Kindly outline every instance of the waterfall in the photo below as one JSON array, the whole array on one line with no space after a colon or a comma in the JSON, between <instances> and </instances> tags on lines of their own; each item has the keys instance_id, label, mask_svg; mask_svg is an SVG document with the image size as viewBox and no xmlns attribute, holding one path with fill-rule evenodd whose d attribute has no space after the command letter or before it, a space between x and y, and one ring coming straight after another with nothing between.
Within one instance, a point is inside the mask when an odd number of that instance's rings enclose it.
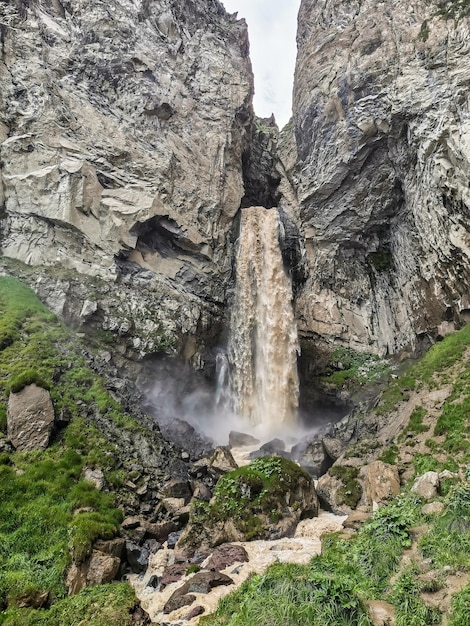
<instances>
[{"instance_id":1,"label":"waterfall","mask_svg":"<svg viewBox=\"0 0 470 626\"><path fill-rule=\"evenodd\" d=\"M291 282L284 269L279 243L280 222L277 210L260 207L252 207L241 211L241 226L237 259L235 299L231 317L229 352L231 387L235 410L239 415L249 418L253 424L271 427L295 423L298 403L298 384L297 365L298 343L297 330L292 307L292 289Z\"/></svg>"}]
</instances>

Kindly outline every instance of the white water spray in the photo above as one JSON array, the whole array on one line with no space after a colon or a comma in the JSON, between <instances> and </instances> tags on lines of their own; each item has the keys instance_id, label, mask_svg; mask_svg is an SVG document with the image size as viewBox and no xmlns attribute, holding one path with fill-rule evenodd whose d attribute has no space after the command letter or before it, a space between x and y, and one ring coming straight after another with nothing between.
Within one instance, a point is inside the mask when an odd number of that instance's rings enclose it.
<instances>
[{"instance_id":1,"label":"white water spray","mask_svg":"<svg viewBox=\"0 0 470 626\"><path fill-rule=\"evenodd\" d=\"M249 418L252 424L274 429L279 426L295 425L297 413L299 387L297 369L298 339L292 304L292 289L291 282L284 269L279 243L280 220L277 210L260 207L242 209L240 238L238 252L235 300L231 318L231 328L229 344L229 358L231 369L231 386L236 412L240 415Z\"/></svg>"}]
</instances>

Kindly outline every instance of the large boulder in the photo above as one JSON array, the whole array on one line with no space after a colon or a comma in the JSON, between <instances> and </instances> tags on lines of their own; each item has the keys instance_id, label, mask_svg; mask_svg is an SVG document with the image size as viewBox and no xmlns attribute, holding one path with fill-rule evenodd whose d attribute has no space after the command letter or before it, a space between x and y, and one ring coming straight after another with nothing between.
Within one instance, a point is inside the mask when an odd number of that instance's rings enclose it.
<instances>
[{"instance_id":1,"label":"large boulder","mask_svg":"<svg viewBox=\"0 0 470 626\"><path fill-rule=\"evenodd\" d=\"M362 504L375 510L400 492L400 481L397 467L377 460L361 468L359 472L359 477L362 482L363 490Z\"/></svg>"},{"instance_id":2,"label":"large boulder","mask_svg":"<svg viewBox=\"0 0 470 626\"><path fill-rule=\"evenodd\" d=\"M426 499L431 499L437 496L439 488L439 475L437 472L429 471L422 475L417 477L412 487L412 491L418 495Z\"/></svg>"},{"instance_id":3,"label":"large boulder","mask_svg":"<svg viewBox=\"0 0 470 626\"><path fill-rule=\"evenodd\" d=\"M182 535L177 548L187 551L192 551L197 548L206 549L228 542L255 539L274 539L292 535L300 519L317 515L319 506L313 480L307 472L294 463L281 457L259 458L249 465L225 474L220 480L209 503L198 501L193 502L189 523Z\"/></svg>"},{"instance_id":4,"label":"large boulder","mask_svg":"<svg viewBox=\"0 0 470 626\"><path fill-rule=\"evenodd\" d=\"M48 391L34 384L25 386L19 393L10 393L7 412L7 429L8 437L17 451L21 452L47 448L54 425L54 409L50 395Z\"/></svg>"}]
</instances>

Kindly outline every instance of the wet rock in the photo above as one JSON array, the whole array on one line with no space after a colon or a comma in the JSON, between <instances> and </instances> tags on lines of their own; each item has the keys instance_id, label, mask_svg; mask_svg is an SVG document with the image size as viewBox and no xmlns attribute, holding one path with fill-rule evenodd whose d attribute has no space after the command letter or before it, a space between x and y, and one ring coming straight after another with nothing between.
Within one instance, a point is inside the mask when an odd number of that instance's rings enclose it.
<instances>
[{"instance_id":1,"label":"wet rock","mask_svg":"<svg viewBox=\"0 0 470 626\"><path fill-rule=\"evenodd\" d=\"M159 589L162 578L161 577L154 574L155 575L152 575L148 581L146 586L155 589Z\"/></svg>"},{"instance_id":2,"label":"wet rock","mask_svg":"<svg viewBox=\"0 0 470 626\"><path fill-rule=\"evenodd\" d=\"M251 435L244 433L236 431L230 431L229 436L229 447L244 447L249 446L256 445L260 443L259 439L256 438Z\"/></svg>"},{"instance_id":3,"label":"wet rock","mask_svg":"<svg viewBox=\"0 0 470 626\"><path fill-rule=\"evenodd\" d=\"M293 447L291 451L291 458L307 469L312 476L318 477L325 473L331 463L321 439L316 438L311 441L303 441Z\"/></svg>"},{"instance_id":4,"label":"wet rock","mask_svg":"<svg viewBox=\"0 0 470 626\"><path fill-rule=\"evenodd\" d=\"M411 489L415 493L420 496L428 500L436 497L438 493L439 485L439 476L437 472L430 471L422 475L417 477Z\"/></svg>"},{"instance_id":5,"label":"wet rock","mask_svg":"<svg viewBox=\"0 0 470 626\"><path fill-rule=\"evenodd\" d=\"M167 566L164 570L161 579L160 589L164 590L163 589L170 584L179 581L185 574L187 570L190 565L187 561L182 563L177 563Z\"/></svg>"},{"instance_id":6,"label":"wet rock","mask_svg":"<svg viewBox=\"0 0 470 626\"><path fill-rule=\"evenodd\" d=\"M206 569L220 571L225 569L238 562L248 562L249 560L248 554L243 546L231 544L223 544L216 548L211 555L209 561L205 564Z\"/></svg>"},{"instance_id":7,"label":"wet rock","mask_svg":"<svg viewBox=\"0 0 470 626\"><path fill-rule=\"evenodd\" d=\"M163 609L163 613L168 614L183 607L192 604L196 600L196 596L190 594L186 595L177 594L178 590L176 590L166 603Z\"/></svg>"},{"instance_id":8,"label":"wet rock","mask_svg":"<svg viewBox=\"0 0 470 626\"><path fill-rule=\"evenodd\" d=\"M168 536L167 543L167 547L170 549L174 549L181 535L182 531L178 531L176 532L171 532Z\"/></svg>"},{"instance_id":9,"label":"wet rock","mask_svg":"<svg viewBox=\"0 0 470 626\"><path fill-rule=\"evenodd\" d=\"M181 593L200 593L207 594L214 588L220 586L225 586L234 584L233 580L228 576L220 572L212 572L202 571L195 574L190 580L185 583L181 589Z\"/></svg>"},{"instance_id":10,"label":"wet rock","mask_svg":"<svg viewBox=\"0 0 470 626\"><path fill-rule=\"evenodd\" d=\"M265 452L272 453L273 454L285 451L286 446L284 441L278 438L274 438L274 439L264 444L259 449Z\"/></svg>"},{"instance_id":11,"label":"wet rock","mask_svg":"<svg viewBox=\"0 0 470 626\"><path fill-rule=\"evenodd\" d=\"M196 606L190 610L188 614L184 617L184 620L189 621L196 617L201 615L205 612L205 608L199 605L200 606Z\"/></svg>"},{"instance_id":12,"label":"wet rock","mask_svg":"<svg viewBox=\"0 0 470 626\"><path fill-rule=\"evenodd\" d=\"M152 623L149 615L141 606L137 606L131 613L131 618L132 624L135 624L135 626L148 626Z\"/></svg>"},{"instance_id":13,"label":"wet rock","mask_svg":"<svg viewBox=\"0 0 470 626\"><path fill-rule=\"evenodd\" d=\"M47 448L53 430L55 417L52 401L48 391L31 383L17 393L10 393L7 410L7 436L17 451L22 452Z\"/></svg>"},{"instance_id":14,"label":"wet rock","mask_svg":"<svg viewBox=\"0 0 470 626\"><path fill-rule=\"evenodd\" d=\"M140 574L145 572L148 566L149 558L150 555L148 549L141 547L134 543L130 542L126 542L126 557L130 567L132 573Z\"/></svg>"}]
</instances>

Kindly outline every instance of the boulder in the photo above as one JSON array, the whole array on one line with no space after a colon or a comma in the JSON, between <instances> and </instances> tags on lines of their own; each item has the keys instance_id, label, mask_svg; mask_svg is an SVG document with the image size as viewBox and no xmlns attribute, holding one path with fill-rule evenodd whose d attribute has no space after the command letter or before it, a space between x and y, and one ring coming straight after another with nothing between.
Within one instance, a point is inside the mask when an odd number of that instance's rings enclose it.
<instances>
[{"instance_id":1,"label":"boulder","mask_svg":"<svg viewBox=\"0 0 470 626\"><path fill-rule=\"evenodd\" d=\"M310 441L303 441L293 447L291 451L291 458L307 469L312 476L317 477L322 476L331 464L331 461L328 456L321 440L317 438Z\"/></svg>"},{"instance_id":2,"label":"boulder","mask_svg":"<svg viewBox=\"0 0 470 626\"><path fill-rule=\"evenodd\" d=\"M229 447L245 447L259 444L260 440L248 434L235 431L230 431L229 436Z\"/></svg>"},{"instance_id":3,"label":"boulder","mask_svg":"<svg viewBox=\"0 0 470 626\"><path fill-rule=\"evenodd\" d=\"M394 626L396 622L396 615L394 606L384 601L367 601L366 604L373 626Z\"/></svg>"},{"instance_id":4,"label":"boulder","mask_svg":"<svg viewBox=\"0 0 470 626\"><path fill-rule=\"evenodd\" d=\"M178 526L175 522L171 521L163 521L155 523L146 522L142 522L142 527L145 531L145 537L149 539L154 539L163 544L163 543L167 541L170 534L178 530Z\"/></svg>"},{"instance_id":5,"label":"boulder","mask_svg":"<svg viewBox=\"0 0 470 626\"><path fill-rule=\"evenodd\" d=\"M185 621L189 621L196 617L201 615L205 612L205 608L199 605L191 609L188 613L184 618Z\"/></svg>"},{"instance_id":6,"label":"boulder","mask_svg":"<svg viewBox=\"0 0 470 626\"><path fill-rule=\"evenodd\" d=\"M192 593L198 593L207 594L214 588L220 586L227 586L235 583L228 575L215 571L202 571L197 573L180 588L176 591L183 594Z\"/></svg>"},{"instance_id":7,"label":"boulder","mask_svg":"<svg viewBox=\"0 0 470 626\"><path fill-rule=\"evenodd\" d=\"M17 393L10 393L7 411L7 434L15 449L22 452L47 448L54 425L54 410L49 391L32 384L25 387Z\"/></svg>"},{"instance_id":8,"label":"boulder","mask_svg":"<svg viewBox=\"0 0 470 626\"><path fill-rule=\"evenodd\" d=\"M220 571L225 569L235 563L248 562L249 560L248 554L243 546L231 544L224 544L217 547L213 552L205 565L206 569Z\"/></svg>"},{"instance_id":9,"label":"boulder","mask_svg":"<svg viewBox=\"0 0 470 626\"><path fill-rule=\"evenodd\" d=\"M371 514L366 512L356 510L351 513L343 523L343 527L347 529L357 530L369 519Z\"/></svg>"},{"instance_id":10,"label":"boulder","mask_svg":"<svg viewBox=\"0 0 470 626\"><path fill-rule=\"evenodd\" d=\"M207 550L220 544L253 539L276 539L293 534L300 519L318 515L318 501L313 480L307 472L294 463L277 456L258 459L249 465L226 474L219 480L213 497L209 503L194 501L191 511L189 523L183 532L177 548L184 551L192 551L197 548Z\"/></svg>"},{"instance_id":11,"label":"boulder","mask_svg":"<svg viewBox=\"0 0 470 626\"><path fill-rule=\"evenodd\" d=\"M226 473L238 468L238 466L231 453L229 449L225 447L217 447L215 452L210 461L210 466L214 469L222 473Z\"/></svg>"},{"instance_id":12,"label":"boulder","mask_svg":"<svg viewBox=\"0 0 470 626\"><path fill-rule=\"evenodd\" d=\"M165 484L163 490L163 494L164 498L173 498L184 499L184 504L188 503L192 496L192 492L191 487L188 481L179 479L174 479Z\"/></svg>"},{"instance_id":13,"label":"boulder","mask_svg":"<svg viewBox=\"0 0 470 626\"><path fill-rule=\"evenodd\" d=\"M122 560L118 557L112 556L96 550L93 550L92 554L89 560L86 575L86 582L87 586L92 586L107 583L115 579L119 569Z\"/></svg>"},{"instance_id":14,"label":"boulder","mask_svg":"<svg viewBox=\"0 0 470 626\"><path fill-rule=\"evenodd\" d=\"M126 542L126 557L130 568L133 573L140 574L145 572L147 568L150 554L148 549L141 547L134 543L130 542Z\"/></svg>"},{"instance_id":15,"label":"boulder","mask_svg":"<svg viewBox=\"0 0 470 626\"><path fill-rule=\"evenodd\" d=\"M439 502L435 501L437 502L431 502L427 504L422 507L421 512L424 515L438 515L442 513L445 508L445 506L443 502Z\"/></svg>"},{"instance_id":16,"label":"boulder","mask_svg":"<svg viewBox=\"0 0 470 626\"><path fill-rule=\"evenodd\" d=\"M343 482L338 478L328 473L320 477L316 485L317 494L324 507L337 515L350 515L353 509L345 503L342 493L344 486Z\"/></svg>"},{"instance_id":17,"label":"boulder","mask_svg":"<svg viewBox=\"0 0 470 626\"><path fill-rule=\"evenodd\" d=\"M400 492L400 481L397 467L377 460L361 468L359 472L359 477L363 486L363 495L361 503L375 510L384 504Z\"/></svg>"},{"instance_id":18,"label":"boulder","mask_svg":"<svg viewBox=\"0 0 470 626\"><path fill-rule=\"evenodd\" d=\"M334 437L328 436L322 437L322 443L326 453L331 460L335 461L341 456L345 449L345 444L339 439Z\"/></svg>"},{"instance_id":19,"label":"boulder","mask_svg":"<svg viewBox=\"0 0 470 626\"><path fill-rule=\"evenodd\" d=\"M260 450L273 454L285 451L286 445L284 441L277 438L275 438L267 442L260 447Z\"/></svg>"},{"instance_id":20,"label":"boulder","mask_svg":"<svg viewBox=\"0 0 470 626\"><path fill-rule=\"evenodd\" d=\"M168 585L178 581L184 576L187 570L190 565L188 561L183 563L177 563L167 566L163 571L160 583L160 590L162 590Z\"/></svg>"},{"instance_id":21,"label":"boulder","mask_svg":"<svg viewBox=\"0 0 470 626\"><path fill-rule=\"evenodd\" d=\"M431 471L417 477L411 489L411 491L424 498L428 500L436 497L438 493L439 487L439 473Z\"/></svg>"},{"instance_id":22,"label":"boulder","mask_svg":"<svg viewBox=\"0 0 470 626\"><path fill-rule=\"evenodd\" d=\"M163 614L168 614L183 607L192 604L196 600L196 596L190 594L188 595L183 595L177 594L178 589L172 596L170 596L163 609Z\"/></svg>"},{"instance_id":23,"label":"boulder","mask_svg":"<svg viewBox=\"0 0 470 626\"><path fill-rule=\"evenodd\" d=\"M101 491L105 486L105 478L103 472L101 468L96 468L92 469L90 468L86 468L83 473L84 479L90 482L94 485L97 490Z\"/></svg>"}]
</instances>

